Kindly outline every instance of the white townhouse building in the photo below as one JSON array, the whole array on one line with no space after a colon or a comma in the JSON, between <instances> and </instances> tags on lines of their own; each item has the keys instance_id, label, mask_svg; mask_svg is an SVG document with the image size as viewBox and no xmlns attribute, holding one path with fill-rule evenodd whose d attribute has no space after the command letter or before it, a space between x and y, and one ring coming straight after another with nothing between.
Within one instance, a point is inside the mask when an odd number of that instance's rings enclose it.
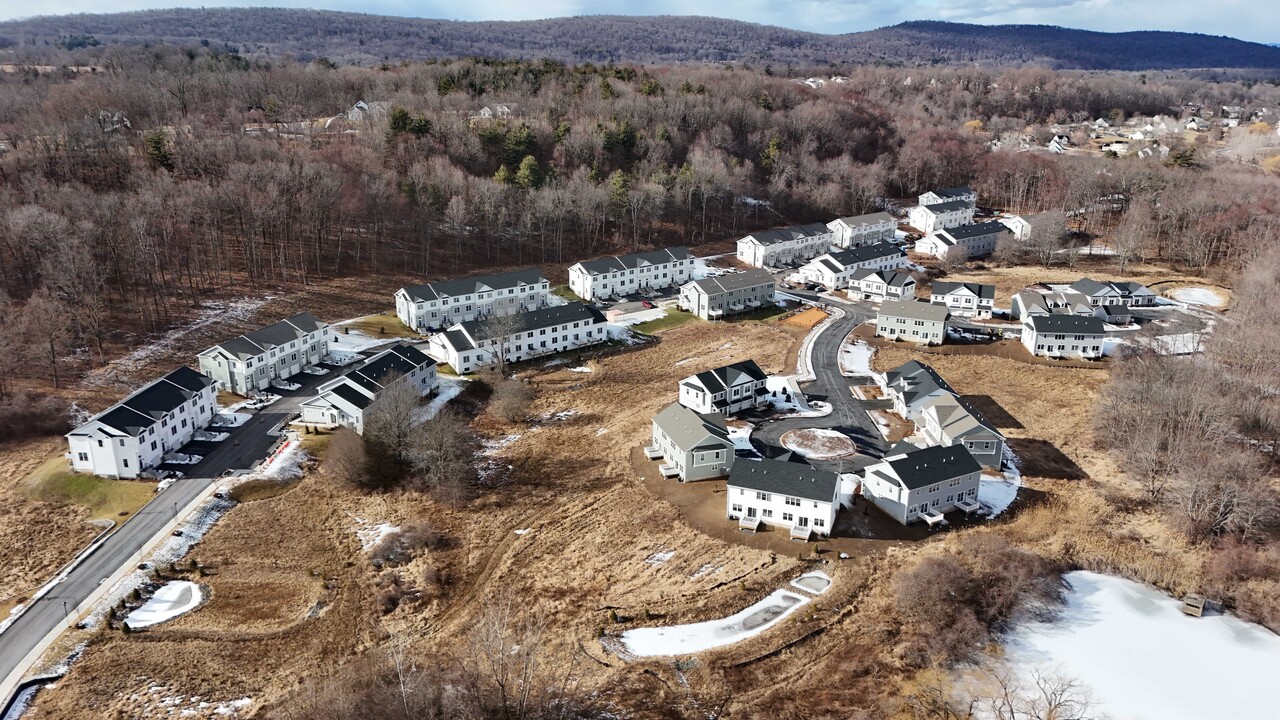
<instances>
[{"instance_id":1,"label":"white townhouse building","mask_svg":"<svg viewBox=\"0 0 1280 720\"><path fill-rule=\"evenodd\" d=\"M701 372L682 379L679 383L679 403L699 413L718 412L729 415L767 405L769 392L766 388L766 375L752 359Z\"/></svg>"},{"instance_id":2,"label":"white townhouse building","mask_svg":"<svg viewBox=\"0 0 1280 720\"><path fill-rule=\"evenodd\" d=\"M1030 239L1031 235L1031 224L1030 219L1017 215L1003 216L997 219L998 222L1008 228L1015 240L1022 241Z\"/></svg>"},{"instance_id":3,"label":"white townhouse building","mask_svg":"<svg viewBox=\"0 0 1280 720\"><path fill-rule=\"evenodd\" d=\"M801 263L828 251L833 243L835 234L827 225L815 223L805 225L774 229L751 234L738 240L736 256L741 261L756 268L773 267Z\"/></svg>"},{"instance_id":4,"label":"white townhouse building","mask_svg":"<svg viewBox=\"0 0 1280 720\"><path fill-rule=\"evenodd\" d=\"M1096 309L1085 296L1075 292L1038 292L1034 290L1025 290L1014 295L1012 299L1010 315L1015 320L1033 316L1057 314L1086 316L1095 314Z\"/></svg>"},{"instance_id":5,"label":"white townhouse building","mask_svg":"<svg viewBox=\"0 0 1280 720\"><path fill-rule=\"evenodd\" d=\"M1104 320L1094 316L1053 314L1049 315L1033 315L1023 320L1022 344L1034 355L1055 358L1072 358L1097 359L1102 357L1105 334Z\"/></svg>"},{"instance_id":6,"label":"white townhouse building","mask_svg":"<svg viewBox=\"0 0 1280 720\"><path fill-rule=\"evenodd\" d=\"M957 395L949 393L935 398L924 405L915 423L918 431L922 433L930 444L944 446L963 445L981 465L998 470L1003 462L1004 436L992 425L967 401Z\"/></svg>"},{"instance_id":7,"label":"white townhouse building","mask_svg":"<svg viewBox=\"0 0 1280 720\"><path fill-rule=\"evenodd\" d=\"M938 190L930 191L918 196L918 202L919 206L925 206L954 201L962 201L975 208L977 200L977 192L966 185Z\"/></svg>"},{"instance_id":8,"label":"white townhouse building","mask_svg":"<svg viewBox=\"0 0 1280 720\"><path fill-rule=\"evenodd\" d=\"M938 230L917 241L915 248L917 252L932 255L939 258L957 257L957 249L964 254L958 256L963 259L988 257L995 252L999 238L1010 230L998 221L963 225Z\"/></svg>"},{"instance_id":9,"label":"white townhouse building","mask_svg":"<svg viewBox=\"0 0 1280 720\"><path fill-rule=\"evenodd\" d=\"M893 404L894 412L908 421L916 421L924 407L935 399L955 394L951 387L930 365L913 360L885 373L885 389Z\"/></svg>"},{"instance_id":10,"label":"white townhouse building","mask_svg":"<svg viewBox=\"0 0 1280 720\"><path fill-rule=\"evenodd\" d=\"M917 283L914 277L906 272L898 270L876 270L861 268L850 275L847 294L850 299L876 301L914 299Z\"/></svg>"},{"instance_id":11,"label":"white townhouse building","mask_svg":"<svg viewBox=\"0 0 1280 720\"><path fill-rule=\"evenodd\" d=\"M947 308L912 300L888 301L882 303L877 314L876 335L880 337L905 340L930 345L939 345L945 341L950 314Z\"/></svg>"},{"instance_id":12,"label":"white townhouse building","mask_svg":"<svg viewBox=\"0 0 1280 720\"><path fill-rule=\"evenodd\" d=\"M521 269L504 273L443 281L402 288L395 293L397 315L403 324L420 333L437 330L459 323L483 318L492 315L506 315L548 307L551 291L549 281L536 269Z\"/></svg>"},{"instance_id":13,"label":"white townhouse building","mask_svg":"<svg viewBox=\"0 0 1280 720\"><path fill-rule=\"evenodd\" d=\"M832 244L840 248L856 247L894 240L897 224L897 220L887 212L878 212L862 215L838 218L827 223L827 227L833 233Z\"/></svg>"},{"instance_id":14,"label":"white townhouse building","mask_svg":"<svg viewBox=\"0 0 1280 720\"><path fill-rule=\"evenodd\" d=\"M947 307L953 316L988 318L992 316L995 293L995 286L987 284L934 281L931 287L931 303Z\"/></svg>"},{"instance_id":15,"label":"white townhouse building","mask_svg":"<svg viewBox=\"0 0 1280 720\"><path fill-rule=\"evenodd\" d=\"M821 255L799 269L798 274L807 282L820 284L832 291L848 287L852 276L859 270L892 270L904 267L907 263L906 253L894 243L881 242L875 244L857 247Z\"/></svg>"},{"instance_id":16,"label":"white townhouse building","mask_svg":"<svg viewBox=\"0 0 1280 720\"><path fill-rule=\"evenodd\" d=\"M428 344L428 354L439 361L449 364L458 374L467 374L482 366L494 364L500 353L510 363L605 342L607 338L607 322L603 314L591 306L576 302L522 313L514 317L509 328L478 320L465 321L432 336ZM505 329L505 334L494 334Z\"/></svg>"},{"instance_id":17,"label":"white townhouse building","mask_svg":"<svg viewBox=\"0 0 1280 720\"><path fill-rule=\"evenodd\" d=\"M588 302L611 297L619 298L632 294L678 287L693 278L695 259L683 246L580 262L569 268L569 286L574 293Z\"/></svg>"},{"instance_id":18,"label":"white townhouse building","mask_svg":"<svg viewBox=\"0 0 1280 720\"><path fill-rule=\"evenodd\" d=\"M716 276L693 281L681 287L679 299L679 307L705 320L712 320L775 303L775 280L767 270L754 269L747 271Z\"/></svg>"},{"instance_id":19,"label":"white townhouse building","mask_svg":"<svg viewBox=\"0 0 1280 720\"><path fill-rule=\"evenodd\" d=\"M903 441L890 449L881 462L867 466L863 472L861 494L904 526L921 518L932 525L942 521L945 513L959 509L970 513L978 508L977 498L982 468L963 445L917 448Z\"/></svg>"},{"instance_id":20,"label":"white townhouse building","mask_svg":"<svg viewBox=\"0 0 1280 720\"><path fill-rule=\"evenodd\" d=\"M735 463L735 447L729 436L724 417L719 412L699 413L677 403L671 403L652 419L651 445L644 449L647 457L654 460L662 460L659 470L665 477L677 477L683 482L707 479L724 476Z\"/></svg>"},{"instance_id":21,"label":"white townhouse building","mask_svg":"<svg viewBox=\"0 0 1280 720\"><path fill-rule=\"evenodd\" d=\"M1152 306L1158 304L1158 295L1140 283L1129 281L1097 281L1090 278L1083 278L1071 284L1069 289L1085 297L1092 307L1112 305L1131 307Z\"/></svg>"},{"instance_id":22,"label":"white townhouse building","mask_svg":"<svg viewBox=\"0 0 1280 720\"><path fill-rule=\"evenodd\" d=\"M105 411L96 415L66 435L72 470L106 477L135 478L161 463L165 454L179 449L191 440L195 432L209 425L217 412L216 396L217 388L211 379L187 367L181 367L151 383Z\"/></svg>"},{"instance_id":23,"label":"white townhouse building","mask_svg":"<svg viewBox=\"0 0 1280 720\"><path fill-rule=\"evenodd\" d=\"M274 379L284 380L302 372L304 368L317 364L328 354L328 324L322 322L309 313L300 313L277 323L242 335L209 348L198 355L199 371L213 379L220 389L243 395L256 391L266 390Z\"/></svg>"},{"instance_id":24,"label":"white townhouse building","mask_svg":"<svg viewBox=\"0 0 1280 720\"><path fill-rule=\"evenodd\" d=\"M914 206L908 210L908 224L926 234L932 233L944 229L972 223L974 218L974 207L961 199L929 205Z\"/></svg>"},{"instance_id":25,"label":"white townhouse building","mask_svg":"<svg viewBox=\"0 0 1280 720\"><path fill-rule=\"evenodd\" d=\"M830 535L839 507L838 495L840 487L839 476L834 472L819 470L804 463L773 459L735 462L726 481L726 509L729 520L738 520L741 527L757 528L760 523L789 529L793 537L807 539L813 535Z\"/></svg>"},{"instance_id":26,"label":"white townhouse building","mask_svg":"<svg viewBox=\"0 0 1280 720\"><path fill-rule=\"evenodd\" d=\"M341 377L323 384L317 390L317 396L302 402L300 410L302 421L309 423L347 426L363 435L365 411L375 404L380 394L391 382L412 383L421 397L434 391L438 381L435 361L416 348L403 343L398 343L369 359L367 363Z\"/></svg>"}]
</instances>

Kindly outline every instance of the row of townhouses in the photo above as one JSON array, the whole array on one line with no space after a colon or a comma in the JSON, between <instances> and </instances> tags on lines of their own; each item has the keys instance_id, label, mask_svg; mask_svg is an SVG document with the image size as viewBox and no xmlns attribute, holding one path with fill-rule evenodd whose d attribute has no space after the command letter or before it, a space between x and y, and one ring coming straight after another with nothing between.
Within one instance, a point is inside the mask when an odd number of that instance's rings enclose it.
<instances>
[{"instance_id":1,"label":"row of townhouses","mask_svg":"<svg viewBox=\"0 0 1280 720\"><path fill-rule=\"evenodd\" d=\"M577 263L569 268L569 287L576 295L588 302L611 298L620 299L625 296L678 287L693 279L696 259L683 246L599 259Z\"/></svg>"},{"instance_id":2,"label":"row of townhouses","mask_svg":"<svg viewBox=\"0 0 1280 720\"><path fill-rule=\"evenodd\" d=\"M237 337L209 348L198 355L198 366L201 373L213 379L219 389L243 395L268 389L275 380L283 381L302 372L304 368L320 362L328 353L328 326L309 313L300 313L284 320Z\"/></svg>"},{"instance_id":3,"label":"row of townhouses","mask_svg":"<svg viewBox=\"0 0 1280 720\"><path fill-rule=\"evenodd\" d=\"M343 376L320 385L316 396L300 403L301 421L321 425L340 425L352 428L358 433L363 434L366 413L377 401L385 389L396 383L411 384L420 397L431 393L437 384L436 362L418 349L404 343L398 343L373 356L364 364Z\"/></svg>"},{"instance_id":4,"label":"row of townhouses","mask_svg":"<svg viewBox=\"0 0 1280 720\"><path fill-rule=\"evenodd\" d=\"M166 454L177 450L190 441L196 432L208 426L215 416L217 388L211 379L189 368L181 367L144 387L108 409L96 415L66 435L69 446L69 457L74 471L121 478L136 478L160 464Z\"/></svg>"},{"instance_id":5,"label":"row of townhouses","mask_svg":"<svg viewBox=\"0 0 1280 720\"><path fill-rule=\"evenodd\" d=\"M505 273L442 281L402 288L395 293L397 317L408 327L420 333L439 330L461 323L496 316L509 315L549 307L551 291L549 282L537 269L521 269Z\"/></svg>"},{"instance_id":6,"label":"row of townhouses","mask_svg":"<svg viewBox=\"0 0 1280 720\"><path fill-rule=\"evenodd\" d=\"M934 231L917 241L915 245L916 252L944 259L956 259L961 260L983 258L990 256L996 251L999 240L1011 231L1001 222L984 222L956 225Z\"/></svg>"},{"instance_id":7,"label":"row of townhouses","mask_svg":"<svg viewBox=\"0 0 1280 720\"><path fill-rule=\"evenodd\" d=\"M705 320L713 320L775 303L775 280L767 270L753 269L748 271L725 274L693 281L681 287L678 301L679 307Z\"/></svg>"},{"instance_id":8,"label":"row of townhouses","mask_svg":"<svg viewBox=\"0 0 1280 720\"><path fill-rule=\"evenodd\" d=\"M876 324L876 336L896 340L902 340L929 345L940 345L945 341L949 325L950 313L946 306L917 301L913 298L883 302L878 310Z\"/></svg>"},{"instance_id":9,"label":"row of townhouses","mask_svg":"<svg viewBox=\"0 0 1280 720\"><path fill-rule=\"evenodd\" d=\"M428 342L428 354L441 362L449 363L458 373L467 374L483 366L494 364L501 358L505 362L516 362L605 342L607 338L607 320L599 310L583 303L574 302L518 313L503 321L473 320L462 322L431 336Z\"/></svg>"},{"instance_id":10,"label":"row of townhouses","mask_svg":"<svg viewBox=\"0 0 1280 720\"><path fill-rule=\"evenodd\" d=\"M907 272L898 270L877 270L861 268L850 275L847 294L850 299L877 301L910 299L915 297L917 283L914 277Z\"/></svg>"},{"instance_id":11,"label":"row of townhouses","mask_svg":"<svg viewBox=\"0 0 1280 720\"><path fill-rule=\"evenodd\" d=\"M988 284L936 281L932 283L930 300L932 304L946 307L952 316L988 318L992 317L994 306L995 286Z\"/></svg>"},{"instance_id":12,"label":"row of townhouses","mask_svg":"<svg viewBox=\"0 0 1280 720\"><path fill-rule=\"evenodd\" d=\"M736 257L742 262L758 268L783 266L801 263L828 251L834 243L836 234L829 226L819 223L762 231L745 236L737 241Z\"/></svg>"},{"instance_id":13,"label":"row of townhouses","mask_svg":"<svg viewBox=\"0 0 1280 720\"><path fill-rule=\"evenodd\" d=\"M860 270L893 270L907 266L906 252L891 242L880 242L874 244L851 248L846 250L823 254L802 266L797 272L804 282L820 284L830 290L849 288L853 277Z\"/></svg>"}]
</instances>

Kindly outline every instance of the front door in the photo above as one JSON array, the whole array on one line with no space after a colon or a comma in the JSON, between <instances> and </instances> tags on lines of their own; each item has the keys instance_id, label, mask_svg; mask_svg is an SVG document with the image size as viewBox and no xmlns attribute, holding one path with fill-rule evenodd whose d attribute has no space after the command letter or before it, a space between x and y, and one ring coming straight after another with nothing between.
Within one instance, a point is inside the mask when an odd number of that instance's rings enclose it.
<instances>
[{"instance_id":1,"label":"front door","mask_svg":"<svg viewBox=\"0 0 1280 720\"><path fill-rule=\"evenodd\" d=\"M748 507L746 510L747 518L757 518L757 512L756 508L752 507Z\"/></svg>"},{"instance_id":2,"label":"front door","mask_svg":"<svg viewBox=\"0 0 1280 720\"><path fill-rule=\"evenodd\" d=\"M801 516L797 520L798 527L805 528L809 526L809 518Z\"/></svg>"}]
</instances>

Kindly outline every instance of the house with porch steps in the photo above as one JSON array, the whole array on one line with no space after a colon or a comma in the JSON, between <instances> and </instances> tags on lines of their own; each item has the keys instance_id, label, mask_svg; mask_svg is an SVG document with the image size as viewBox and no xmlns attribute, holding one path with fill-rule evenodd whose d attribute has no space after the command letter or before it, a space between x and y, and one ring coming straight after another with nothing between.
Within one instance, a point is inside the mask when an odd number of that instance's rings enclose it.
<instances>
[{"instance_id":1,"label":"house with porch steps","mask_svg":"<svg viewBox=\"0 0 1280 720\"><path fill-rule=\"evenodd\" d=\"M867 466L863 471L861 494L903 526L921 519L932 526L944 523L946 513L956 510L970 513L979 509L977 499L982 467L963 445L918 447L906 442L900 442L889 450L880 462Z\"/></svg>"},{"instance_id":2,"label":"house with porch steps","mask_svg":"<svg viewBox=\"0 0 1280 720\"><path fill-rule=\"evenodd\" d=\"M717 412L730 415L768 405L769 392L766 388L766 375L753 360L747 360L702 372L686 377L679 382L679 403L699 413Z\"/></svg>"},{"instance_id":3,"label":"house with porch steps","mask_svg":"<svg viewBox=\"0 0 1280 720\"><path fill-rule=\"evenodd\" d=\"M726 481L726 510L728 518L739 522L740 528L756 530L763 524L787 529L793 538L807 540L814 535L825 536L831 534L839 507L840 480L837 473L815 469L804 462L792 462L780 459L763 459L756 461L742 461L734 464Z\"/></svg>"},{"instance_id":4,"label":"house with porch steps","mask_svg":"<svg viewBox=\"0 0 1280 720\"><path fill-rule=\"evenodd\" d=\"M664 476L679 478L682 482L708 479L723 476L734 465L735 453L734 444L729 438L724 416L718 412L700 413L678 403L672 403L655 415L652 421L651 444L643 449L650 460L662 460L659 470Z\"/></svg>"}]
</instances>

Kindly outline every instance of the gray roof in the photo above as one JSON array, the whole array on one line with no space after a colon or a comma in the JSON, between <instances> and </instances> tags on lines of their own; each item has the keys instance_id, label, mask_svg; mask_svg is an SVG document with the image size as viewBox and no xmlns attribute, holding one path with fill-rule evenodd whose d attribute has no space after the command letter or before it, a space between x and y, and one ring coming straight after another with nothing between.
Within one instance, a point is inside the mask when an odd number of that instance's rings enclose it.
<instances>
[{"instance_id":1,"label":"gray roof","mask_svg":"<svg viewBox=\"0 0 1280 720\"><path fill-rule=\"evenodd\" d=\"M995 291L995 286L986 284L954 282L934 282L932 285L932 294L948 295L959 289L966 289L977 297L983 299L994 299Z\"/></svg>"},{"instance_id":2,"label":"gray roof","mask_svg":"<svg viewBox=\"0 0 1280 720\"><path fill-rule=\"evenodd\" d=\"M365 364L350 373L345 377L352 378L366 378L375 382L380 386L387 375L394 373L401 375L406 375L417 368L427 364L434 364L433 360L416 348L403 343L397 344L375 355Z\"/></svg>"},{"instance_id":3,"label":"gray roof","mask_svg":"<svg viewBox=\"0 0 1280 720\"><path fill-rule=\"evenodd\" d=\"M765 380L767 376L751 358L744 361L701 372L693 376L709 391L713 393L724 391L730 386L745 382L755 382Z\"/></svg>"},{"instance_id":4,"label":"gray roof","mask_svg":"<svg viewBox=\"0 0 1280 720\"><path fill-rule=\"evenodd\" d=\"M958 186L954 187L931 191L937 196L945 198L953 198L964 197L971 194L975 194L973 190L968 186Z\"/></svg>"},{"instance_id":5,"label":"gray roof","mask_svg":"<svg viewBox=\"0 0 1280 720\"><path fill-rule=\"evenodd\" d=\"M421 285L405 287L403 291L416 301L432 301L447 297L457 297L482 292L514 288L523 285L537 285L548 281L537 268L525 268L503 273L440 281Z\"/></svg>"},{"instance_id":6,"label":"gray roof","mask_svg":"<svg viewBox=\"0 0 1280 720\"><path fill-rule=\"evenodd\" d=\"M915 278L909 273L896 270L878 270L867 268L860 268L851 275L851 280L856 281L860 281L869 277L874 276L878 278L888 286L897 287L904 287L909 284L915 284Z\"/></svg>"},{"instance_id":7,"label":"gray roof","mask_svg":"<svg viewBox=\"0 0 1280 720\"><path fill-rule=\"evenodd\" d=\"M856 216L842 217L832 222L841 222L851 227L862 227L889 222L896 224L896 220L893 216L886 212L877 212Z\"/></svg>"},{"instance_id":8,"label":"gray roof","mask_svg":"<svg viewBox=\"0 0 1280 720\"><path fill-rule=\"evenodd\" d=\"M747 271L716 276L693 281L690 283L709 295L763 285L774 285L774 277L765 269L754 269Z\"/></svg>"},{"instance_id":9,"label":"gray roof","mask_svg":"<svg viewBox=\"0 0 1280 720\"><path fill-rule=\"evenodd\" d=\"M90 422L97 421L122 433L137 436L144 430L159 421L165 414L174 411L201 391L213 384L213 380L189 368L181 367L143 387L114 406L91 418Z\"/></svg>"},{"instance_id":10,"label":"gray roof","mask_svg":"<svg viewBox=\"0 0 1280 720\"><path fill-rule=\"evenodd\" d=\"M1029 322L1037 334L1046 332L1067 334L1072 333L1101 335L1105 333L1105 328L1103 320L1095 316L1090 316L1058 314L1032 316L1024 322Z\"/></svg>"},{"instance_id":11,"label":"gray roof","mask_svg":"<svg viewBox=\"0 0 1280 720\"><path fill-rule=\"evenodd\" d=\"M744 239L749 238L756 240L760 245L770 245L799 240L830 232L829 228L825 224L818 223L779 228L748 234Z\"/></svg>"},{"instance_id":12,"label":"gray roof","mask_svg":"<svg viewBox=\"0 0 1280 720\"><path fill-rule=\"evenodd\" d=\"M321 329L327 325L308 312L303 312L270 325L238 336L215 346L227 353L242 359L258 356L272 348L281 346Z\"/></svg>"},{"instance_id":13,"label":"gray roof","mask_svg":"<svg viewBox=\"0 0 1280 720\"><path fill-rule=\"evenodd\" d=\"M972 206L966 200L953 200L940 203L936 203L931 205L923 206L926 209L935 214L960 210L968 209Z\"/></svg>"},{"instance_id":14,"label":"gray roof","mask_svg":"<svg viewBox=\"0 0 1280 720\"><path fill-rule=\"evenodd\" d=\"M916 300L902 300L900 301L887 301L882 303L878 313L878 317L898 317L936 322L948 320L949 312L946 307Z\"/></svg>"},{"instance_id":15,"label":"gray roof","mask_svg":"<svg viewBox=\"0 0 1280 720\"><path fill-rule=\"evenodd\" d=\"M665 264L680 260L687 260L695 257L684 247L673 247L664 249L598 259L577 263L591 275L628 270L647 266Z\"/></svg>"},{"instance_id":16,"label":"gray roof","mask_svg":"<svg viewBox=\"0 0 1280 720\"><path fill-rule=\"evenodd\" d=\"M345 382L338 383L325 392L331 392L353 406L362 410L367 407L372 403L372 398L356 389L352 386L347 378L343 378Z\"/></svg>"},{"instance_id":17,"label":"gray roof","mask_svg":"<svg viewBox=\"0 0 1280 720\"><path fill-rule=\"evenodd\" d=\"M940 230L935 234L945 234L956 240L978 237L1011 231L1005 225L999 222L984 222L971 224Z\"/></svg>"},{"instance_id":18,"label":"gray roof","mask_svg":"<svg viewBox=\"0 0 1280 720\"><path fill-rule=\"evenodd\" d=\"M940 483L959 476L981 471L981 466L963 445L958 444L951 446L932 446L911 451L902 456L891 456L885 462L890 466L897 477L896 481L908 490L914 490ZM879 472L875 474L892 482L894 478Z\"/></svg>"},{"instance_id":19,"label":"gray roof","mask_svg":"<svg viewBox=\"0 0 1280 720\"><path fill-rule=\"evenodd\" d=\"M734 462L726 485L822 502L834 502L839 482L837 473L815 469L809 465L773 459L764 459L757 461Z\"/></svg>"},{"instance_id":20,"label":"gray roof","mask_svg":"<svg viewBox=\"0 0 1280 720\"><path fill-rule=\"evenodd\" d=\"M1114 282L1098 281L1086 277L1076 281L1069 286L1072 290L1091 297L1113 295L1119 297L1128 297L1138 294L1146 295L1153 294L1149 289L1139 283L1130 281L1118 281Z\"/></svg>"},{"instance_id":21,"label":"gray roof","mask_svg":"<svg viewBox=\"0 0 1280 720\"><path fill-rule=\"evenodd\" d=\"M860 263L884 258L905 256L906 252L895 244L883 241L878 243L848 249L828 254L830 258L843 267L860 264Z\"/></svg>"},{"instance_id":22,"label":"gray roof","mask_svg":"<svg viewBox=\"0 0 1280 720\"><path fill-rule=\"evenodd\" d=\"M681 451L715 449L723 447L732 452L733 442L729 439L727 427L723 415L717 412L705 414L696 412L676 402L667 406L652 419Z\"/></svg>"},{"instance_id":23,"label":"gray roof","mask_svg":"<svg viewBox=\"0 0 1280 720\"><path fill-rule=\"evenodd\" d=\"M885 373L886 386L903 395L904 403L911 406L918 399L940 391L955 394L951 387L930 365L913 360Z\"/></svg>"},{"instance_id":24,"label":"gray roof","mask_svg":"<svg viewBox=\"0 0 1280 720\"><path fill-rule=\"evenodd\" d=\"M580 302L571 302L564 305L547 307L502 317L501 321L502 329L512 334L523 332L579 321L590 324L606 322L606 318L595 308ZM454 333L456 329L464 330L467 336L478 341L492 338L494 325L487 320L474 320L461 323L445 333L452 343L455 338ZM472 347L469 342L464 345L455 345L455 348Z\"/></svg>"}]
</instances>

